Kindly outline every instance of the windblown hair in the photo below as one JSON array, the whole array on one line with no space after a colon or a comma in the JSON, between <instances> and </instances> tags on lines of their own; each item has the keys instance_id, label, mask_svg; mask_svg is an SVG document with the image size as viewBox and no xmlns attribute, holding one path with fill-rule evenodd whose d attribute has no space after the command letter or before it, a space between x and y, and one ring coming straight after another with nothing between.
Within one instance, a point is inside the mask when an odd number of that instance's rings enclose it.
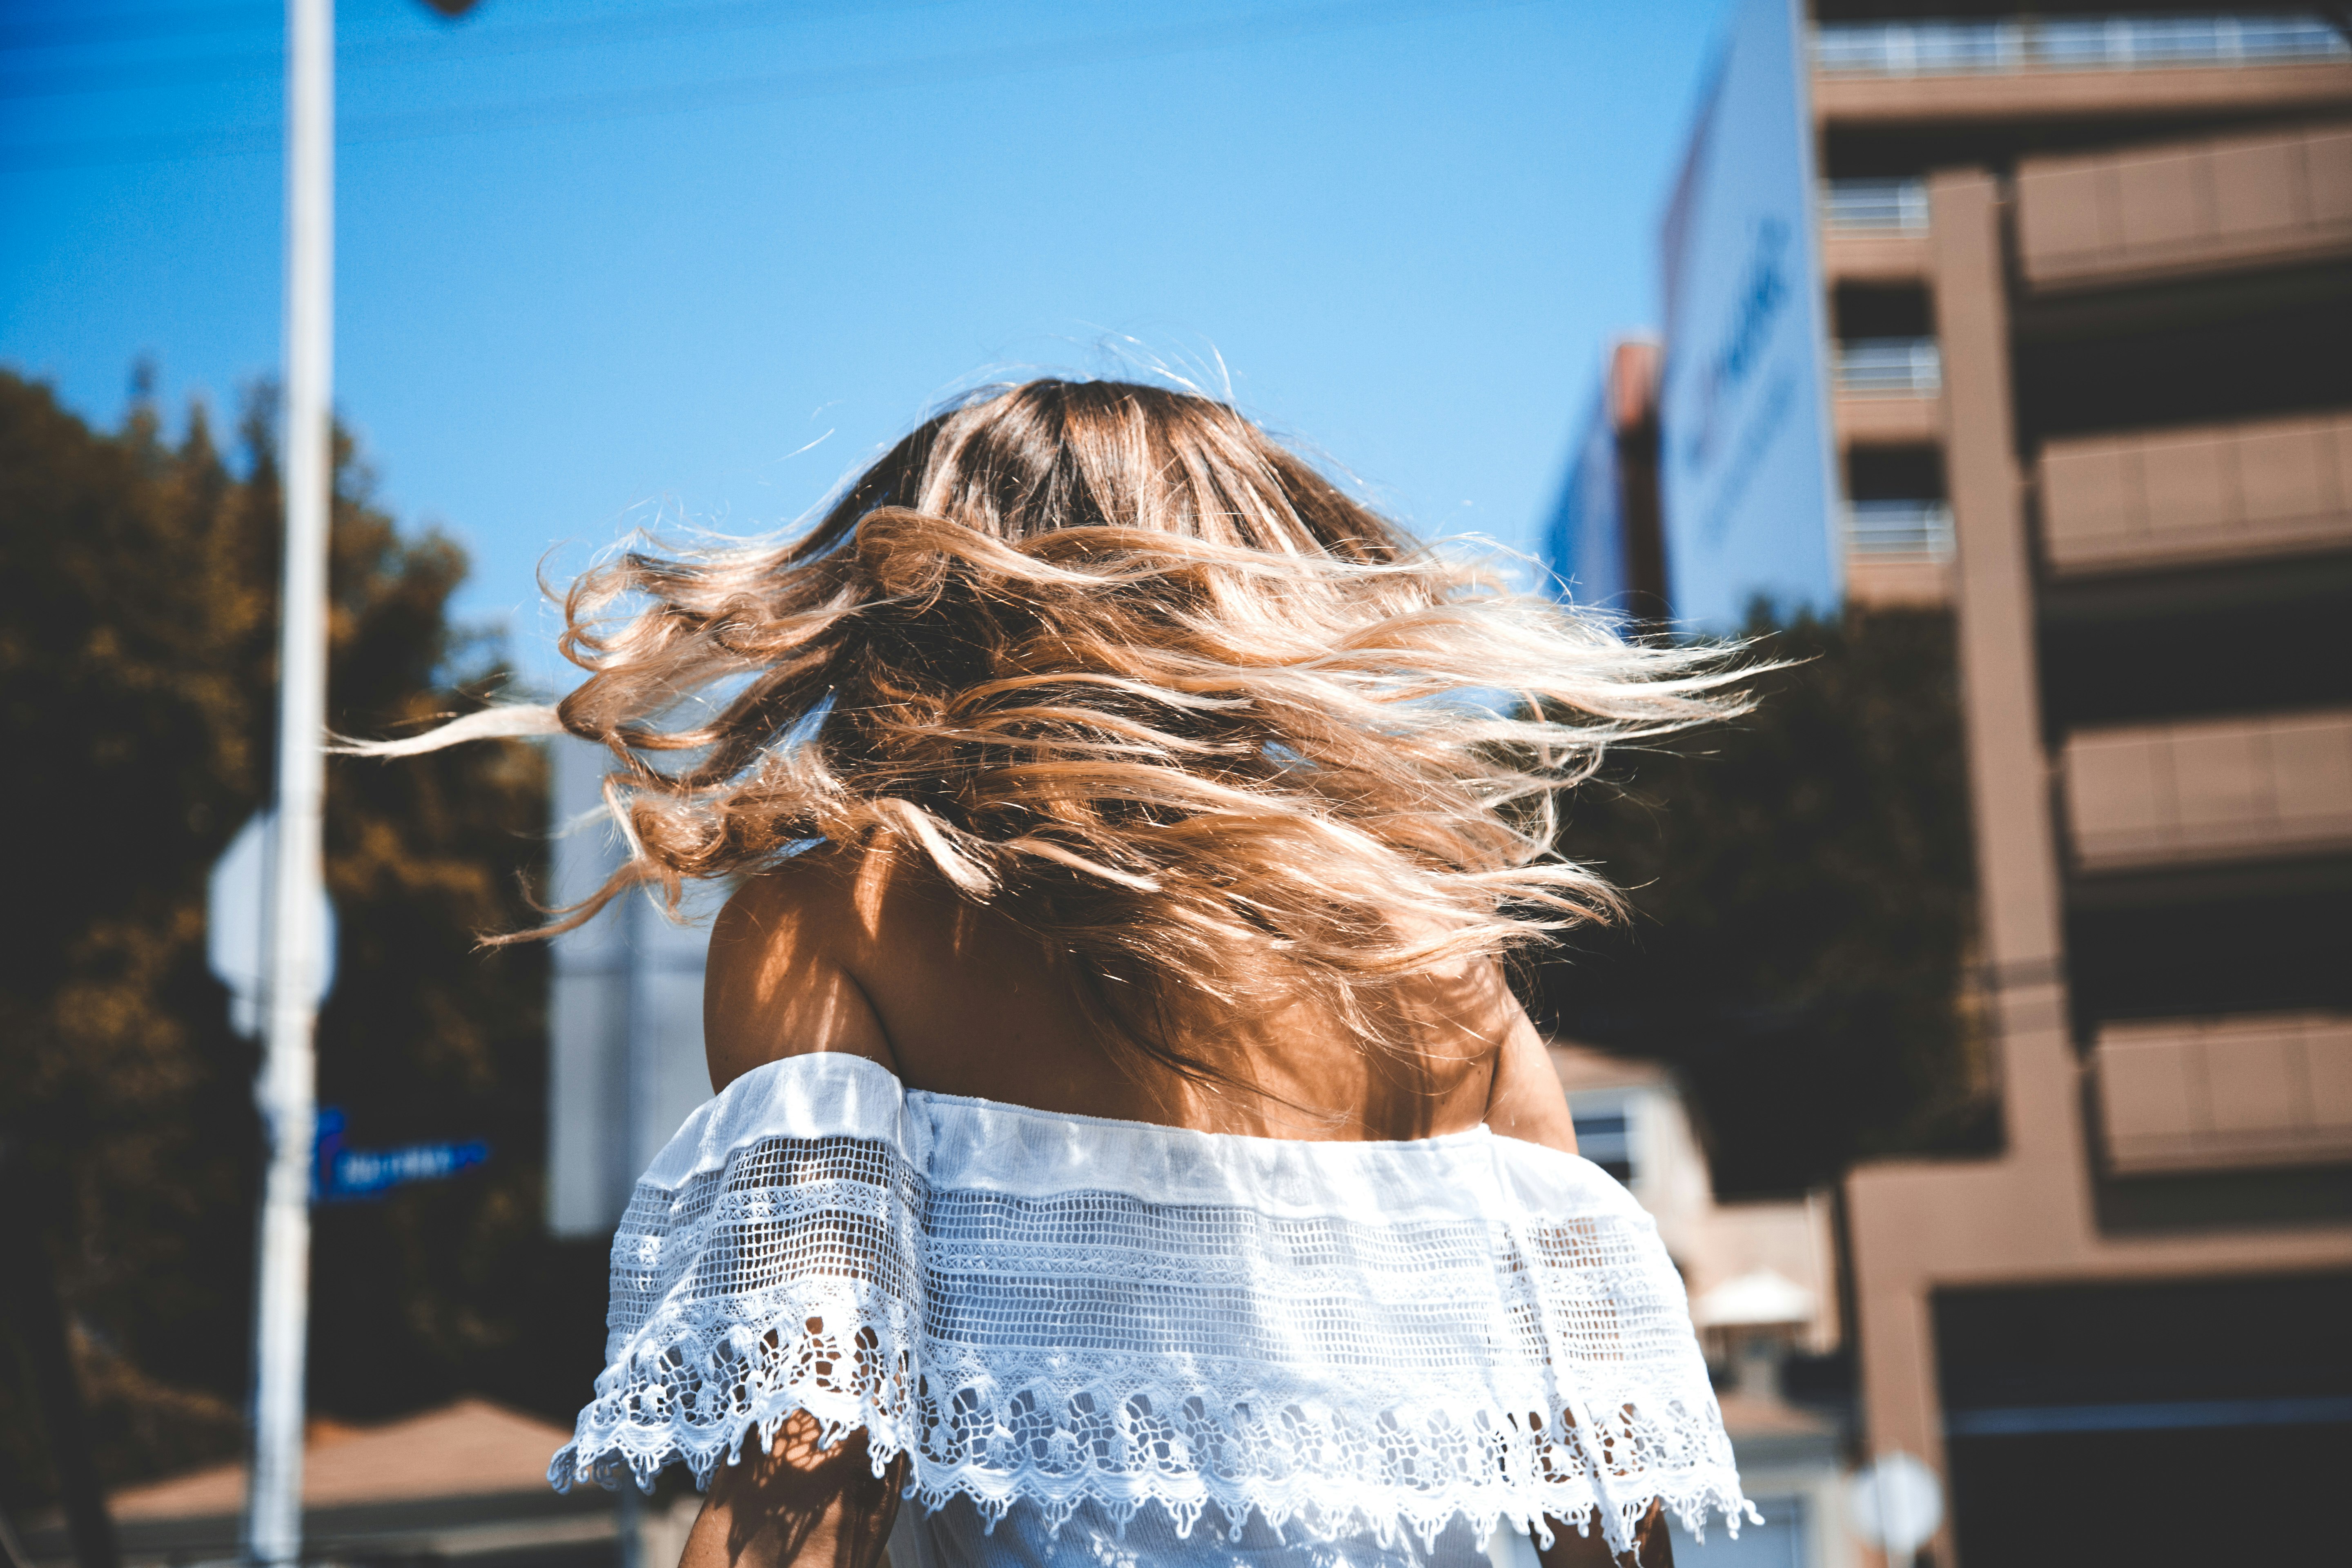
<instances>
[{"instance_id":1,"label":"windblown hair","mask_svg":"<svg viewBox=\"0 0 2352 1568\"><path fill-rule=\"evenodd\" d=\"M1555 795L1589 775L1608 745L1685 727L1730 708L1720 655L1629 643L1548 599L1507 592L1481 570L1420 547L1222 402L1146 384L1043 380L976 393L920 426L859 478L812 531L786 544L622 555L571 588L562 648L589 676L554 710L490 710L377 753L556 727L612 749L605 798L631 853L611 881L533 936L579 924L634 885L659 884L675 908L684 879L754 874L811 842L908 855L1033 933L1064 960L1118 1037L1191 1074L1203 1069L1163 1040L1157 1024L1174 999L1230 1008L1310 994L1377 1045L1402 984L1439 964L1506 951L1615 907L1601 879L1550 853Z\"/></svg>"}]
</instances>

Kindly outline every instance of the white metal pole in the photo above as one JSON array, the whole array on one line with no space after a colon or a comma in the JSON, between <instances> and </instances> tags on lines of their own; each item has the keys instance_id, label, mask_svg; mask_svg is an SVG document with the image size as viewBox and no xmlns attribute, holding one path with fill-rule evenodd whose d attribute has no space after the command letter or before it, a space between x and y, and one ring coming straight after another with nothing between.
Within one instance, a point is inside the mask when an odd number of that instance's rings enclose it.
<instances>
[{"instance_id":1,"label":"white metal pole","mask_svg":"<svg viewBox=\"0 0 2352 1568\"><path fill-rule=\"evenodd\" d=\"M266 1057L257 1089L270 1143L259 1232L253 1373L253 1450L247 1504L246 1551L250 1562L271 1566L299 1563L309 1271L310 1162L313 1145L315 980L323 971L317 889L321 883L325 721L327 554L331 480L333 0L288 0L285 363L282 437L285 531L277 782L277 840L271 880Z\"/></svg>"}]
</instances>

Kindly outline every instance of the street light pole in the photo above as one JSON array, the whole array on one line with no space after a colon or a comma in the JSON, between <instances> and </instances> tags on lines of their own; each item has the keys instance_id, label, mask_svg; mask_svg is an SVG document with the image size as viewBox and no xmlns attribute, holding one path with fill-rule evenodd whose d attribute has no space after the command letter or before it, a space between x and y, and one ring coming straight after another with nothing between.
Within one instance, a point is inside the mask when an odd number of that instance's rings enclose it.
<instances>
[{"instance_id":1,"label":"street light pole","mask_svg":"<svg viewBox=\"0 0 2352 1568\"><path fill-rule=\"evenodd\" d=\"M269 1142L260 1219L253 1360L252 1444L245 1531L247 1561L271 1568L299 1563L315 1071L315 975L322 972L317 889L322 880L328 543L331 458L333 0L288 0L285 361L282 444L285 517L277 773L277 842L271 878L266 1054L257 1089Z\"/></svg>"}]
</instances>

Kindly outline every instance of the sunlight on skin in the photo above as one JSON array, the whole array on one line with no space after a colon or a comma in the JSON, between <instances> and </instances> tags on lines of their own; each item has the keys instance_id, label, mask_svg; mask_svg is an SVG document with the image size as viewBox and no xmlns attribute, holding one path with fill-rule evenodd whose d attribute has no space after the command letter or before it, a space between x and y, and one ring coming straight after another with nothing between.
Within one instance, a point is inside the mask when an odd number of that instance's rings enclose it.
<instances>
[{"instance_id":1,"label":"sunlight on skin","mask_svg":"<svg viewBox=\"0 0 2352 1568\"><path fill-rule=\"evenodd\" d=\"M769 1061L817 1050L850 1053L881 1064L910 1087L1080 1114L1289 1137L1414 1138L1475 1125L1573 1153L1573 1121L1541 1040L1491 963L1433 978L1410 1011L1429 1046L1423 1073L1290 1012L1225 1021L1208 1043L1290 1106L1205 1093L1163 1067L1104 1050L1061 973L1023 932L877 854L851 868L814 854L743 884L714 926L706 985L706 1045L714 1089ZM875 1568L898 1507L905 1461L875 1479L862 1432L821 1450L814 1419L795 1412L768 1449L718 1470L680 1568ZM1612 1568L1603 1538L1559 1527L1543 1568ZM1671 1544L1654 1507L1639 1533L1639 1568L1672 1568Z\"/></svg>"},{"instance_id":2,"label":"sunlight on skin","mask_svg":"<svg viewBox=\"0 0 2352 1568\"><path fill-rule=\"evenodd\" d=\"M789 1415L764 1454L757 1452L756 1433L748 1436L741 1462L717 1468L707 1500L688 1539L679 1568L876 1568L898 1510L906 1461L901 1457L882 1478L873 1475L864 1433L851 1433L828 1450L818 1447L819 1425L806 1411Z\"/></svg>"},{"instance_id":3,"label":"sunlight on skin","mask_svg":"<svg viewBox=\"0 0 2352 1568\"><path fill-rule=\"evenodd\" d=\"M1538 1556L1545 1568L1674 1568L1673 1548L1662 1506L1654 1501L1636 1530L1634 1552L1620 1556L1612 1554L1597 1526L1590 1535L1578 1535L1572 1528L1556 1523L1554 1545L1548 1549L1538 1549Z\"/></svg>"},{"instance_id":4,"label":"sunlight on skin","mask_svg":"<svg viewBox=\"0 0 2352 1568\"><path fill-rule=\"evenodd\" d=\"M1133 1051L1104 1050L1098 1027L1076 1000L1074 981L1024 931L947 889L923 868L876 853L856 862L813 852L744 883L713 927L706 994L705 1037L714 1089L768 1061L814 1051L841 1051L877 1061L910 1088L1076 1114L1254 1135L1312 1139L1413 1139L1488 1125L1496 1132L1574 1153L1573 1121L1541 1040L1490 962L1431 975L1417 994L1401 999L1408 1032L1421 1042L1421 1059L1361 1047L1347 1031L1301 1007L1219 1014L1200 1007L1165 1019L1184 1047L1265 1093L1207 1089Z\"/></svg>"}]
</instances>

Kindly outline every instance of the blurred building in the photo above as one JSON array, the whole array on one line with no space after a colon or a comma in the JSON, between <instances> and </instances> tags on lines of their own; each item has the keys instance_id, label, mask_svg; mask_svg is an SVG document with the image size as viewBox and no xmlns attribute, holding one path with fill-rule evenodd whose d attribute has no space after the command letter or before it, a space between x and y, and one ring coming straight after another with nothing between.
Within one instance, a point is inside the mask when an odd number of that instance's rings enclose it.
<instances>
[{"instance_id":1,"label":"blurred building","mask_svg":"<svg viewBox=\"0 0 2352 1568\"><path fill-rule=\"evenodd\" d=\"M615 1227L636 1179L690 1113L710 1097L700 1015L710 920L726 889L700 883L688 885L688 920L674 921L649 896L633 889L598 918L551 943L548 1224L559 1237L606 1238ZM602 782L614 765L609 752L591 742L562 735L551 749L551 892L556 908L573 905L604 884L626 859L618 830L603 810Z\"/></svg>"},{"instance_id":2,"label":"blurred building","mask_svg":"<svg viewBox=\"0 0 2352 1568\"><path fill-rule=\"evenodd\" d=\"M1927 1459L1950 1499L1936 1563L2223 1561L2236 1549L2339 1560L2339 1527L2284 1500L2326 1493L2352 1459L2352 15L2142 0L2123 14L2078 0L2032 7L1948 0L1743 0L1666 212L1659 463L1667 612L1682 626L1717 627L1743 595L1825 581L1812 556L1826 525L1840 602L1948 604L1957 623L1981 910L1979 1005L1999 1047L2006 1151L1995 1160L1874 1163L1853 1172L1844 1194L1864 1456L1901 1449ZM1806 328L1776 291L1790 286L1818 300L1833 486L1761 493L1740 462L1801 474ZM1632 536L1591 542L1591 520L1640 515L1622 472L1613 512L1569 488L1553 556L1598 586ZM1817 169L1807 247L1774 231L1793 167ZM1613 360L1600 406L1614 415L1622 373ZM1580 443L1580 477L1596 471L1597 435Z\"/></svg>"},{"instance_id":3,"label":"blurred building","mask_svg":"<svg viewBox=\"0 0 2352 1568\"><path fill-rule=\"evenodd\" d=\"M1653 339L1629 338L1612 345L1602 377L1571 453L1569 474L1540 545L1548 566L1574 602L1645 625L1660 622L1665 616L1666 588L1658 471L1658 343Z\"/></svg>"},{"instance_id":4,"label":"blurred building","mask_svg":"<svg viewBox=\"0 0 2352 1568\"><path fill-rule=\"evenodd\" d=\"M1811 97L1821 145L1822 258L1833 339L1834 405L1853 592L1873 600L1948 598L1954 546L1945 373L1927 182L1931 171L1973 167L2041 193L2003 266L2019 265L2026 306L2018 363L2020 447L2116 427L2164 427L2328 404L2329 394L2294 386L2298 345L2278 340L2232 346L2230 321L2263 312L2153 288L2230 262L2250 275L2324 263L2327 244L2282 210L2191 211L2229 188L2291 203L2305 195L2283 170L2255 171L2223 153L2216 186L2203 174L2156 174L2179 142L2344 115L2344 39L2319 15L2249 15L2218 4L2133 5L2129 16L2081 2L2032 7L1819 0ZM2095 301L2120 283L2147 323L2176 315L2153 333L2092 319L2126 307ZM2265 387L2221 390L2255 363ZM2068 346L2095 340L2106 345L2086 360ZM2268 330L2296 312L2275 299ZM2021 208L2004 207L2004 224L2025 223Z\"/></svg>"},{"instance_id":5,"label":"blurred building","mask_svg":"<svg viewBox=\"0 0 2352 1568\"><path fill-rule=\"evenodd\" d=\"M2022 16L1955 4L1932 24L1912 4L1818 0L1811 90L1824 175L1822 252L1835 341L1834 405L1857 595L1950 600L1957 616L1980 893L1982 1000L2000 1048L2007 1151L1995 1161L1864 1166L1846 1188L1868 1446L1917 1453L1945 1476L1953 1504L1938 1562L2189 1561L2217 1543L2342 1556L2339 1529L2281 1506L2252 1524L2149 1506L2177 1472L2199 1500L2295 1496L2352 1463L2352 55L2336 23L2200 7L2120 17L2066 4Z\"/></svg>"},{"instance_id":6,"label":"blurred building","mask_svg":"<svg viewBox=\"0 0 2352 1568\"><path fill-rule=\"evenodd\" d=\"M1694 1321L1719 1383L1718 1395L1745 1487L1767 1521L1744 1528L1736 1541L1715 1530L1702 1545L1675 1530L1675 1556L1697 1568L1847 1568L1856 1557L1842 1519L1841 1485L1845 1436L1838 1414L1790 1398L1784 1370L1833 1352L1841 1338L1831 1194L1823 1191L1796 1200L1717 1202L1702 1146L1674 1077L1664 1065L1555 1042L1549 1055L1570 1100L1580 1151L1625 1184L1652 1216L1689 1293Z\"/></svg>"},{"instance_id":7,"label":"blurred building","mask_svg":"<svg viewBox=\"0 0 2352 1568\"><path fill-rule=\"evenodd\" d=\"M1664 339L1655 383L1662 571L1673 621L1701 631L1736 630L1759 599L1785 615L1800 610L1833 614L1845 594L1847 543L1841 524L1831 408L1829 335L1816 216L1819 183L1807 97L1805 29L1793 0L1742 0L1705 92L1661 225L1660 251Z\"/></svg>"}]
</instances>

